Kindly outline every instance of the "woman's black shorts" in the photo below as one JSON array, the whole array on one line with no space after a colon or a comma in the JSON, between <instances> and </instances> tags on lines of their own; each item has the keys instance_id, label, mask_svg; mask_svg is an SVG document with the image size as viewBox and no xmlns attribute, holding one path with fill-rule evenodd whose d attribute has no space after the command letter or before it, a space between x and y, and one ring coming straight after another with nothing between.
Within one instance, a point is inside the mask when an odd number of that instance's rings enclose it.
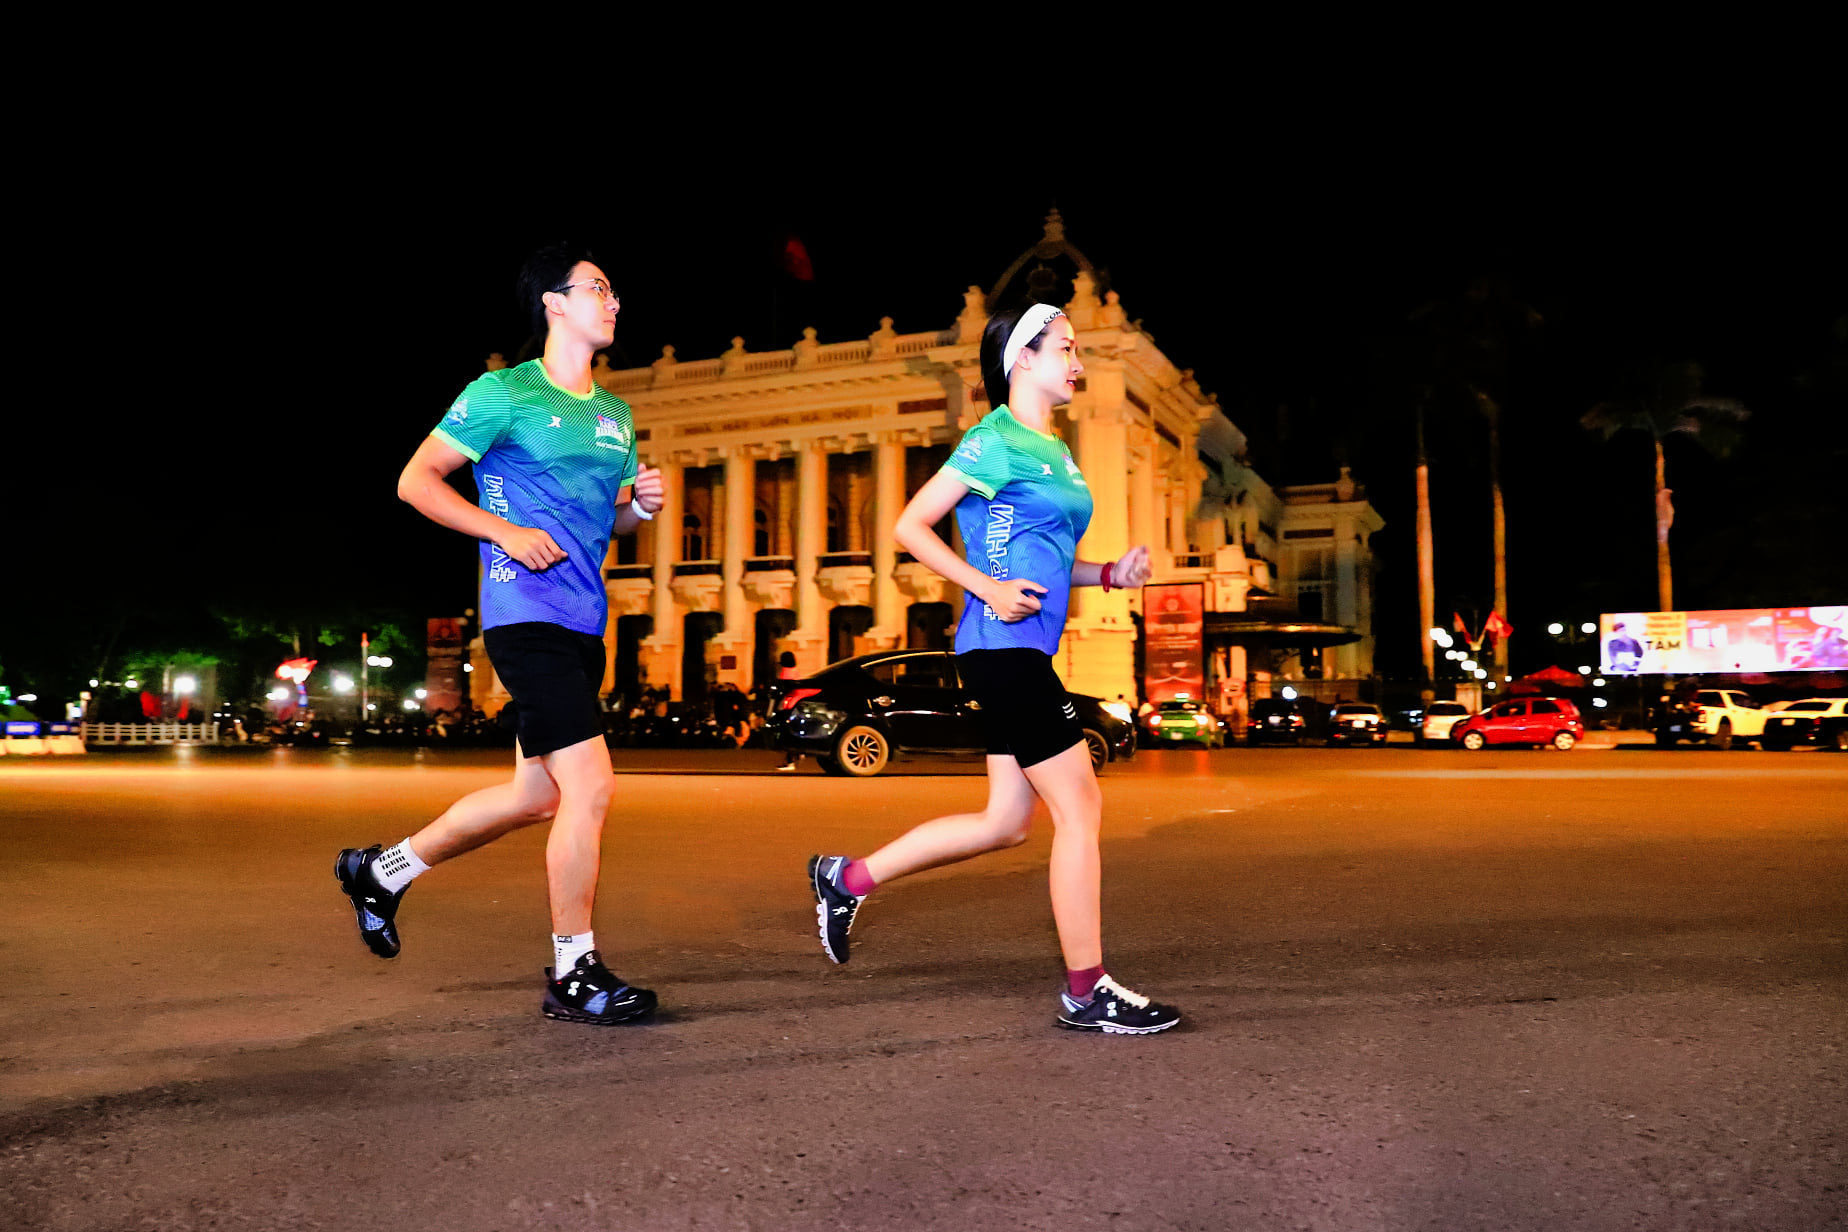
<instances>
[{"instance_id":1,"label":"woman's black shorts","mask_svg":"<svg viewBox=\"0 0 1848 1232\"><path fill-rule=\"evenodd\" d=\"M483 635L485 648L499 678L515 702L520 753L528 758L542 756L604 734L603 717L598 701L608 656L603 639L548 622L523 622L488 628Z\"/></svg>"},{"instance_id":2,"label":"woman's black shorts","mask_svg":"<svg viewBox=\"0 0 1848 1232\"><path fill-rule=\"evenodd\" d=\"M1012 755L1023 769L1048 760L1085 741L1073 704L1047 653L1028 648L974 650L956 656L963 687L979 705L985 723L987 752L991 755Z\"/></svg>"}]
</instances>

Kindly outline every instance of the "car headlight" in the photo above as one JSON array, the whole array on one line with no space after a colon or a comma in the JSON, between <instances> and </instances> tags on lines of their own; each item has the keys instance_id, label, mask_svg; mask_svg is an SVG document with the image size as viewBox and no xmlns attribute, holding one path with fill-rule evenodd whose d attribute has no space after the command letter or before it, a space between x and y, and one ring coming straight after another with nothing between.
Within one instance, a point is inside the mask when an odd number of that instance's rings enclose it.
<instances>
[{"instance_id":1,"label":"car headlight","mask_svg":"<svg viewBox=\"0 0 1848 1232\"><path fill-rule=\"evenodd\" d=\"M1125 722L1132 722L1132 711L1126 702L1106 702L1101 704L1101 709Z\"/></svg>"}]
</instances>

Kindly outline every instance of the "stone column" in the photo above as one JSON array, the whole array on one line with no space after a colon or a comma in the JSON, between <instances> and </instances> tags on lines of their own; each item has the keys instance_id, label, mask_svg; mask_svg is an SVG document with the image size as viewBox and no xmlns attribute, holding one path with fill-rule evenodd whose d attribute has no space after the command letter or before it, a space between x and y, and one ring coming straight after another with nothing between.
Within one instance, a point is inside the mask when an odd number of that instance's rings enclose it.
<instances>
[{"instance_id":1,"label":"stone column","mask_svg":"<svg viewBox=\"0 0 1848 1232\"><path fill-rule=\"evenodd\" d=\"M791 638L796 642L797 668L806 674L824 666L828 629L827 610L818 585L818 557L826 546L827 455L820 441L800 440L793 442L797 460L798 511L796 522L795 569L795 607L798 625Z\"/></svg>"},{"instance_id":2,"label":"stone column","mask_svg":"<svg viewBox=\"0 0 1848 1232\"><path fill-rule=\"evenodd\" d=\"M651 529L654 535L653 585L652 598L653 632L643 643L643 659L650 687L669 687L676 701L682 697L681 660L682 626L672 588L674 565L679 561L684 501L684 467L679 463L665 458L660 464L664 490L664 503L656 515Z\"/></svg>"},{"instance_id":3,"label":"stone column","mask_svg":"<svg viewBox=\"0 0 1848 1232\"><path fill-rule=\"evenodd\" d=\"M1086 390L1075 397L1070 414L1077 439L1072 450L1094 499L1091 523L1078 548L1078 558L1099 563L1116 560L1129 548L1129 429L1133 411L1127 400L1123 363L1119 358L1087 357ZM1072 610L1059 660L1067 686L1074 691L1109 698L1134 695L1134 629L1126 593L1089 588L1074 591Z\"/></svg>"},{"instance_id":4,"label":"stone column","mask_svg":"<svg viewBox=\"0 0 1848 1232\"><path fill-rule=\"evenodd\" d=\"M883 640L885 647L894 648L902 644L906 632L904 606L895 575L898 547L894 534L896 520L905 503L904 484L905 447L896 433L880 434L875 446L874 463L875 495L872 544L874 625L866 636Z\"/></svg>"},{"instance_id":5,"label":"stone column","mask_svg":"<svg viewBox=\"0 0 1848 1232\"><path fill-rule=\"evenodd\" d=\"M755 499L755 460L746 446L734 446L725 456L724 487L725 496L722 556L722 608L725 628L716 641L721 655L735 655L737 668L719 673L719 681L734 683L748 690L753 636L752 618L743 585L746 557L752 554Z\"/></svg>"},{"instance_id":6,"label":"stone column","mask_svg":"<svg viewBox=\"0 0 1848 1232\"><path fill-rule=\"evenodd\" d=\"M1335 622L1366 632L1370 631L1360 625L1358 559L1355 527L1351 519L1338 516L1335 520L1335 554L1332 593L1325 600ZM1357 675L1358 655L1357 643L1336 647L1332 656L1336 675L1346 677Z\"/></svg>"}]
</instances>

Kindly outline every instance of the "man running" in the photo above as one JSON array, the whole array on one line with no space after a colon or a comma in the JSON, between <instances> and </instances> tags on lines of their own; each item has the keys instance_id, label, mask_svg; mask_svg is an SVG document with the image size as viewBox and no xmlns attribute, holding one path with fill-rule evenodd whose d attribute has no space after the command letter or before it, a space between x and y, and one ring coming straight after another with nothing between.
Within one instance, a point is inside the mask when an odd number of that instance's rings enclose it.
<instances>
[{"instance_id":1,"label":"man running","mask_svg":"<svg viewBox=\"0 0 1848 1232\"><path fill-rule=\"evenodd\" d=\"M527 825L551 822L546 858L554 956L541 1009L548 1018L607 1025L640 1017L655 1009L655 993L628 985L604 966L591 931L602 828L614 785L598 698L606 663L606 598L601 570L611 535L631 533L663 505L661 473L639 465L630 408L591 380L592 357L612 342L620 301L588 251L560 245L535 253L521 270L518 293L545 345L542 358L486 374L469 384L402 471L397 493L426 517L479 540L483 574L480 609L484 643L499 679L513 697L519 722L512 781L471 793L396 847L343 850L335 873L354 906L362 939L374 954L391 959L401 948L395 917L409 882L430 868ZM471 504L444 481L465 462L473 463L480 504Z\"/></svg>"}]
</instances>

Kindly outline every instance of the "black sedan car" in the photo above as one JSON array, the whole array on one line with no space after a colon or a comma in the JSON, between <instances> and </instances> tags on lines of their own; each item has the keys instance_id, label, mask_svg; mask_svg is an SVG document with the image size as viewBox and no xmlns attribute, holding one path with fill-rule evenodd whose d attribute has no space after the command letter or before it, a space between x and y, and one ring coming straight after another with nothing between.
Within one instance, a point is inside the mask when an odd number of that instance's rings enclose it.
<instances>
[{"instance_id":1,"label":"black sedan car","mask_svg":"<svg viewBox=\"0 0 1848 1232\"><path fill-rule=\"evenodd\" d=\"M767 721L767 734L777 748L814 756L827 773L863 777L879 774L896 758L907 756L982 756L986 748L978 705L960 685L954 654L946 651L899 650L859 656L833 663L812 677L784 682ZM1136 734L1132 724L1103 709L1100 699L1071 694L1095 768L1133 755Z\"/></svg>"},{"instance_id":2,"label":"black sedan car","mask_svg":"<svg viewBox=\"0 0 1848 1232\"><path fill-rule=\"evenodd\" d=\"M1266 698L1252 702L1248 716L1247 737L1250 744L1276 743L1301 744L1306 723L1305 717L1297 701L1283 698Z\"/></svg>"}]
</instances>

